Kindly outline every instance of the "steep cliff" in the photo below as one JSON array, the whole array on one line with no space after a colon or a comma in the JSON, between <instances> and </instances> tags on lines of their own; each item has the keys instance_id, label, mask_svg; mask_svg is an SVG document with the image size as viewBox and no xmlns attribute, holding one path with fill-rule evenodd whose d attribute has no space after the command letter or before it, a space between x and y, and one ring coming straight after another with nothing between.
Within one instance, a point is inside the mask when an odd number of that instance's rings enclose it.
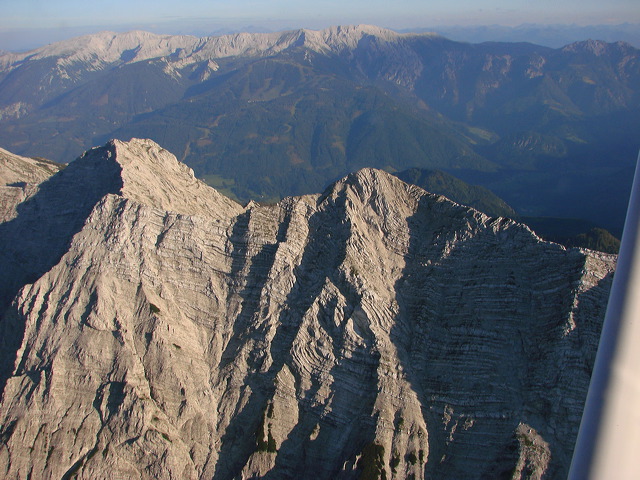
<instances>
[{"instance_id":1,"label":"steep cliff","mask_svg":"<svg viewBox=\"0 0 640 480\"><path fill-rule=\"evenodd\" d=\"M561 478L566 472L577 431L616 257L540 241L527 227L506 219L492 218L407 184L384 172L368 169L347 176L321 194L286 199L275 205L237 205L195 179L190 170L150 140L134 140L94 149L52 178L2 227L3 269L19 254L37 256L25 274L2 291L7 297L17 293L2 319L6 383L0 408L0 474L8 478L317 478ZM37 235L26 248L15 236ZM47 218L65 207L64 221Z\"/></svg>"}]
</instances>

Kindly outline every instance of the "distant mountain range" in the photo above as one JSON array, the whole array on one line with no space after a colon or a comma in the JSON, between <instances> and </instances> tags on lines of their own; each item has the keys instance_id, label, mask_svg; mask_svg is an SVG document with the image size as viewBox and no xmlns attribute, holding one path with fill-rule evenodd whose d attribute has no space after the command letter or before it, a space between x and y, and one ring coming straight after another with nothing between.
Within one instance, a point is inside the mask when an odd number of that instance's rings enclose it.
<instances>
[{"instance_id":1,"label":"distant mountain range","mask_svg":"<svg viewBox=\"0 0 640 480\"><path fill-rule=\"evenodd\" d=\"M628 44L585 41L559 48L507 43L471 44L452 41L433 34L400 34L373 26L352 26L317 31L303 30L264 34L247 33L214 37L164 36L141 32L96 34L58 43L26 53L0 56L0 145L14 152L67 163L89 147L112 138L150 137L174 152L202 178L234 199L272 201L284 196L318 191L331 181L365 166L394 172L415 168L439 169L492 190L522 215L583 218L620 235L639 143L640 119L640 51Z\"/></svg>"},{"instance_id":2,"label":"distant mountain range","mask_svg":"<svg viewBox=\"0 0 640 480\"><path fill-rule=\"evenodd\" d=\"M640 24L625 23L614 25L589 25L585 26L572 24L522 24L514 27L499 25L453 26L436 26L416 29L398 30L402 32L434 32L453 40L473 43L488 42L526 42L555 48L559 48L574 42L590 39L612 42L623 41L631 44L637 48L640 48Z\"/></svg>"}]
</instances>

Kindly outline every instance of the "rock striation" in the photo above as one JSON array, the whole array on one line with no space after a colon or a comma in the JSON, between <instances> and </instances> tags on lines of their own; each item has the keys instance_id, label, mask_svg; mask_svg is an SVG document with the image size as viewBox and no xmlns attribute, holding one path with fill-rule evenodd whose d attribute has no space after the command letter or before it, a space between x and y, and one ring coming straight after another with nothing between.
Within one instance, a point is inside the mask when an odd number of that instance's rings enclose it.
<instances>
[{"instance_id":1,"label":"rock striation","mask_svg":"<svg viewBox=\"0 0 640 480\"><path fill-rule=\"evenodd\" d=\"M57 478L222 479L245 478L442 478L562 478L566 475L591 372L616 257L542 241L525 226L503 218L492 218L411 185L379 170L365 169L337 181L322 194L287 198L276 204L240 206L194 178L192 172L154 142L135 139L128 143L116 141L92 150L41 185L37 193L17 207L18 216L1 224L2 270L14 279L4 284L2 325L4 388L0 409L0 474L6 478ZM31 255L22 271L17 264Z\"/></svg>"}]
</instances>

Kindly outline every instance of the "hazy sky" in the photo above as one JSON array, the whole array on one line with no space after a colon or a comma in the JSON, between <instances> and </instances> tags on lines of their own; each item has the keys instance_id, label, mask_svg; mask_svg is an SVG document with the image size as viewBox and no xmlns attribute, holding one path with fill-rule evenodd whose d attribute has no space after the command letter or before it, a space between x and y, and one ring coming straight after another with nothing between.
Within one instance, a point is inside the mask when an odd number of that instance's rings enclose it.
<instances>
[{"instance_id":1,"label":"hazy sky","mask_svg":"<svg viewBox=\"0 0 640 480\"><path fill-rule=\"evenodd\" d=\"M170 0L0 0L0 48L26 48L82 33L106 29L119 30L138 28L164 33L185 33L201 35L227 29L243 29L250 26L273 30L288 28L323 28L329 25L367 23L393 28L409 28L442 25L480 25L484 24L517 25L525 23L568 24L599 24L640 23L640 0L381 0ZM25 47L16 47L22 42Z\"/></svg>"}]
</instances>

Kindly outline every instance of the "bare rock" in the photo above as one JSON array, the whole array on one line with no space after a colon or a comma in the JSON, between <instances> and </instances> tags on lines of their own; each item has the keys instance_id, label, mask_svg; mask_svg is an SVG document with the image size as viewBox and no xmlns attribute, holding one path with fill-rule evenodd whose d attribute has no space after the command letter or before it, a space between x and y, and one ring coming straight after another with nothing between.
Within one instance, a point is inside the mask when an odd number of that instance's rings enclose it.
<instances>
[{"instance_id":1,"label":"bare rock","mask_svg":"<svg viewBox=\"0 0 640 480\"><path fill-rule=\"evenodd\" d=\"M13 219L17 214L16 207L22 202L34 194L37 190L37 186L52 175L60 170L62 166L44 159L35 159L16 155L0 148L0 223Z\"/></svg>"}]
</instances>

